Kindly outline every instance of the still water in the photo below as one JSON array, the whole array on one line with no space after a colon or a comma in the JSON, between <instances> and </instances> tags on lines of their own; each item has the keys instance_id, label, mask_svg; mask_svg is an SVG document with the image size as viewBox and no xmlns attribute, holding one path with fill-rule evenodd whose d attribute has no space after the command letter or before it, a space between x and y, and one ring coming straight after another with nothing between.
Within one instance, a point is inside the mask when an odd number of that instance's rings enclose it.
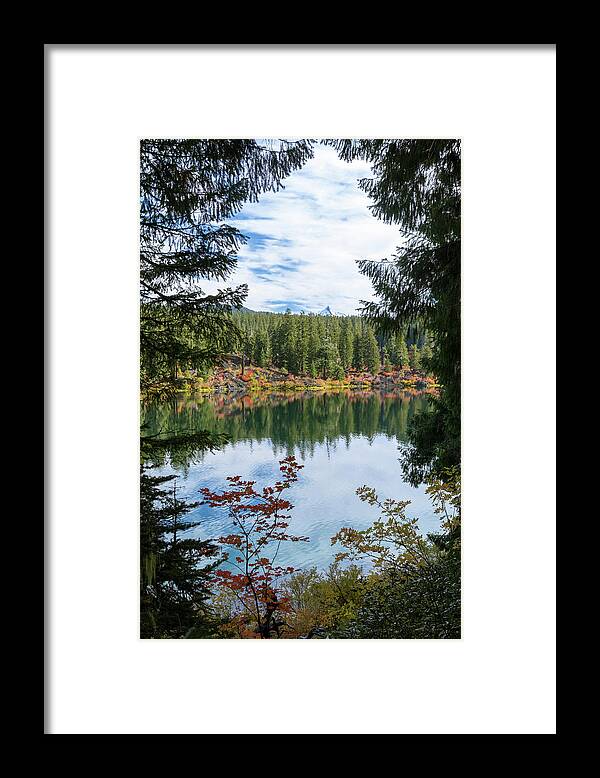
<instances>
[{"instance_id":1,"label":"still water","mask_svg":"<svg viewBox=\"0 0 600 778\"><path fill-rule=\"evenodd\" d=\"M293 454L304 466L297 481L284 495L293 503L289 531L293 534L308 535L311 542L283 544L278 555L278 563L299 568L326 568L340 548L331 546L330 539L343 525L363 529L380 516L376 508L361 502L354 491L365 484L376 489L380 497L411 501L407 514L418 519L422 532L436 531L440 526L423 487L413 488L404 481L399 461L400 447L406 444L407 421L416 413L427 411L427 396L397 392L349 392L252 399L247 397L234 401L203 397L189 397L165 404L154 404L141 412L146 434L198 431L203 429L227 434L230 441L220 450L193 457L187 452L174 451L155 461L156 474L177 474L177 497L191 501L201 500L200 488L206 486L218 492L227 486L226 477L232 475L256 481L256 488L272 484L279 476L278 460ZM225 509L199 506L186 516L191 520L202 519L202 524L188 532L194 537L213 538L234 531Z\"/></svg>"}]
</instances>

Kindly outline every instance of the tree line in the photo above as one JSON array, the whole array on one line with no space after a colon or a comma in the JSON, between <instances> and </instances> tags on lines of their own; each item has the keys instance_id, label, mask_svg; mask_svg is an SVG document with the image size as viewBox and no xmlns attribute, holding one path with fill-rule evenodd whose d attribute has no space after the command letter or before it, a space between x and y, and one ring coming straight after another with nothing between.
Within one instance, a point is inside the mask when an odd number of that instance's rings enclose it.
<instances>
[{"instance_id":1,"label":"tree line","mask_svg":"<svg viewBox=\"0 0 600 778\"><path fill-rule=\"evenodd\" d=\"M420 323L409 323L392 335L381 335L361 316L330 316L314 314L294 314L289 310L284 314L248 311L233 312L233 320L241 335L236 353L259 367L278 367L296 375L308 375L312 377L343 379L350 368L375 374L381 370L410 369L417 371L427 368L432 355L431 336Z\"/></svg>"}]
</instances>

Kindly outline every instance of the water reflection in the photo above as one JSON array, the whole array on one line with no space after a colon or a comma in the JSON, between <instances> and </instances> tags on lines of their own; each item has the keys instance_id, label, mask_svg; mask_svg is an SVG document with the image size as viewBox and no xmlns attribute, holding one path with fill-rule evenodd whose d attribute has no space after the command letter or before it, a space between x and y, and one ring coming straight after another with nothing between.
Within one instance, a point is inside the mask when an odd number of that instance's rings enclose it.
<instances>
[{"instance_id":1,"label":"water reflection","mask_svg":"<svg viewBox=\"0 0 600 778\"><path fill-rule=\"evenodd\" d=\"M408 513L418 517L423 531L433 531L439 526L423 487L413 488L402 480L398 448L407 438L407 424L413 414L427 411L428 397L422 394L345 391L341 392L279 396L245 397L234 400L202 397L181 398L171 403L151 405L141 412L147 435L186 433L203 429L227 434L230 442L220 451L191 456L189 451L174 450L155 456L153 462L162 474L179 474L179 497L198 501L200 488L223 489L227 476L237 474L256 481L258 487L272 483L279 475L278 460L293 453L305 465L299 480L287 495L294 505L292 525L296 533L310 536L311 543L293 544L281 554L281 563L302 567L313 565L324 567L332 560L334 551L329 540L342 526L366 527L377 518L377 513L354 495L357 487L367 484L377 489L381 496L413 501ZM189 517L203 518L203 524L192 532L198 537L214 537L231 530L226 512L200 505Z\"/></svg>"},{"instance_id":2,"label":"water reflection","mask_svg":"<svg viewBox=\"0 0 600 778\"><path fill-rule=\"evenodd\" d=\"M359 392L350 390L326 393L307 392L302 394L282 395L275 394L258 397L245 396L235 399L208 397L182 397L169 403L155 404L142 410L142 422L145 435L169 435L186 433L203 429L226 434L233 444L242 441L271 441L274 456L285 456L295 453L305 457L314 455L316 445L326 445L331 452L340 444L349 447L353 437L364 436L371 442L377 434L402 442L407 439L407 422L414 414L427 410L427 395L396 391L387 393L368 391ZM187 455L179 456L175 450L171 455L171 462L176 469L184 473L189 463ZM158 466L166 464L166 455L161 455L152 462Z\"/></svg>"}]
</instances>

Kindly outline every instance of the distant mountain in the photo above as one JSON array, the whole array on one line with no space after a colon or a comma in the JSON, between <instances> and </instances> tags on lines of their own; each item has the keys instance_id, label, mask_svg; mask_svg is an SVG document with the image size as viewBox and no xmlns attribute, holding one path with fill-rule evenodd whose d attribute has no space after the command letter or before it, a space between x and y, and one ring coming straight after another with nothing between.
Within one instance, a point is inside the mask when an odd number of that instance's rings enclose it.
<instances>
[{"instance_id":1,"label":"distant mountain","mask_svg":"<svg viewBox=\"0 0 600 778\"><path fill-rule=\"evenodd\" d=\"M318 315L323 316L343 316L344 314L337 312L333 312L328 304L324 309L320 311Z\"/></svg>"},{"instance_id":2,"label":"distant mountain","mask_svg":"<svg viewBox=\"0 0 600 778\"><path fill-rule=\"evenodd\" d=\"M328 305L322 310L318 312L302 309L298 307L289 305L287 307L292 314L307 314L323 316L331 316L340 317L346 315L339 312L332 311L329 305ZM283 314L283 311L259 311L248 308L244 306L241 306L235 310L244 313L278 313Z\"/></svg>"}]
</instances>

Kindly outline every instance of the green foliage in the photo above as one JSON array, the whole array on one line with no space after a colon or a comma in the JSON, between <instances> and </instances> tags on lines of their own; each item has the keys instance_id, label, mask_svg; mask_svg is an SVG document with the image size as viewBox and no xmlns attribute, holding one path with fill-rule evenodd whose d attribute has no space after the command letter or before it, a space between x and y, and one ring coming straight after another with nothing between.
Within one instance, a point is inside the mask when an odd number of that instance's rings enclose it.
<instances>
[{"instance_id":1,"label":"green foliage","mask_svg":"<svg viewBox=\"0 0 600 778\"><path fill-rule=\"evenodd\" d=\"M184 516L200 503L184 503L177 498L174 476L158 477L150 475L147 467L142 467L140 474L140 638L173 638L209 636L214 631L215 623L207 604L210 593L211 574L218 562L215 558L219 550L212 542L198 540L181 535L200 523L185 520ZM160 488L169 482L173 482L172 493Z\"/></svg>"},{"instance_id":2,"label":"green foliage","mask_svg":"<svg viewBox=\"0 0 600 778\"><path fill-rule=\"evenodd\" d=\"M382 349L385 348L389 359L389 367L408 367L408 344L420 340L425 341L429 335L421 322L416 322L390 337L380 334L364 318L357 316L324 316L312 314L293 314L288 310L284 314L244 310L232 313L232 321L240 334L239 341L231 341L230 348L234 355L241 356L242 349L250 362L257 366L284 369L295 375L341 379L352 366L358 370L366 370L374 374L380 370Z\"/></svg>"},{"instance_id":3,"label":"green foliage","mask_svg":"<svg viewBox=\"0 0 600 778\"><path fill-rule=\"evenodd\" d=\"M153 461L164 462L168 454L174 462L181 460L191 462L201 457L208 451L212 452L226 443L228 439L226 435L199 428L196 432L193 427L183 427L175 417L170 425L150 430L146 424L142 423L140 441L141 459L144 464ZM145 418L145 413L143 409L141 418Z\"/></svg>"},{"instance_id":4,"label":"green foliage","mask_svg":"<svg viewBox=\"0 0 600 778\"><path fill-rule=\"evenodd\" d=\"M383 367L385 371L389 371L392 369L392 365L387 347L384 347L383 352Z\"/></svg>"},{"instance_id":5,"label":"green foliage","mask_svg":"<svg viewBox=\"0 0 600 778\"><path fill-rule=\"evenodd\" d=\"M265 367L269 365L271 361L271 341L268 329L262 327L257 331L254 346L254 363L261 367Z\"/></svg>"},{"instance_id":6,"label":"green foliage","mask_svg":"<svg viewBox=\"0 0 600 778\"><path fill-rule=\"evenodd\" d=\"M352 320L346 317L341 323L338 341L338 349L340 361L345 372L352 366L354 346L353 327Z\"/></svg>"},{"instance_id":7,"label":"green foliage","mask_svg":"<svg viewBox=\"0 0 600 778\"><path fill-rule=\"evenodd\" d=\"M334 629L332 636L350 638L460 638L460 482L457 468L444 471L443 478L431 479L427 488L436 512L442 518L442 532L423 537L418 529L417 520L406 515L408 501L380 500L373 488L363 487L357 491L362 500L379 508L382 517L370 527L361 531L344 528L331 540L347 549L336 556L337 560L371 561L373 572L367 579L362 600L352 624Z\"/></svg>"},{"instance_id":8,"label":"green foliage","mask_svg":"<svg viewBox=\"0 0 600 778\"><path fill-rule=\"evenodd\" d=\"M336 343L328 336L325 336L317 353L317 361L321 377L325 379L335 377L336 368L341 367L339 360L339 356ZM341 371L343 378L343 367Z\"/></svg>"},{"instance_id":9,"label":"green foliage","mask_svg":"<svg viewBox=\"0 0 600 778\"><path fill-rule=\"evenodd\" d=\"M431 368L431 364L433 357L433 350L429 341L430 340L426 340L420 352L420 368L428 372Z\"/></svg>"},{"instance_id":10,"label":"green foliage","mask_svg":"<svg viewBox=\"0 0 600 778\"><path fill-rule=\"evenodd\" d=\"M295 573L283 586L289 605L289 613L286 618L287 636L317 638L332 628L346 628L353 622L357 615L363 596L364 586L361 568L353 565L343 569L339 563L332 563L326 571L320 572L315 568Z\"/></svg>"},{"instance_id":11,"label":"green foliage","mask_svg":"<svg viewBox=\"0 0 600 778\"><path fill-rule=\"evenodd\" d=\"M344 368L340 362L335 362L329 374L329 377L335 380L339 381L343 381L345 377L345 372Z\"/></svg>"},{"instance_id":12,"label":"green foliage","mask_svg":"<svg viewBox=\"0 0 600 778\"><path fill-rule=\"evenodd\" d=\"M403 369L409 368L409 354L406 341L404 337L401 333L396 333L393 338L393 358L395 363Z\"/></svg>"},{"instance_id":13,"label":"green foliage","mask_svg":"<svg viewBox=\"0 0 600 778\"><path fill-rule=\"evenodd\" d=\"M406 511L410 501L380 500L374 489L365 486L357 490L360 499L380 510L380 518L365 530L342 528L332 539L332 544L340 544L344 549L325 572L313 568L297 572L287 580L281 591L288 606L280 637L303 638L366 638L451 639L460 637L460 484L458 468L444 471L443 477L430 479L427 489L435 511L441 518L441 532L422 536L416 518L407 517Z\"/></svg>"},{"instance_id":14,"label":"green foliage","mask_svg":"<svg viewBox=\"0 0 600 778\"><path fill-rule=\"evenodd\" d=\"M379 372L380 366L380 362L379 347L373 331L370 327L366 327L363 337L362 353L367 370L373 374Z\"/></svg>"},{"instance_id":15,"label":"green foliage","mask_svg":"<svg viewBox=\"0 0 600 778\"><path fill-rule=\"evenodd\" d=\"M278 190L282 180L313 155L310 141L279 142L276 147L261 146L255 140L166 140L150 139L141 141L140 158L141 203L140 208L140 289L141 299L140 334L142 390L158 382L175 384L179 368L201 369L222 358L239 336L230 315L231 310L242 306L248 287L225 288L211 294L205 293L200 286L205 280L225 282L236 267L236 254L245 237L235 228L224 223L247 202L256 202L262 192Z\"/></svg>"},{"instance_id":16,"label":"green foliage","mask_svg":"<svg viewBox=\"0 0 600 778\"><path fill-rule=\"evenodd\" d=\"M409 358L409 363L411 368L416 371L420 371L421 367L421 354L416 344L412 344L408 350Z\"/></svg>"},{"instance_id":17,"label":"green foliage","mask_svg":"<svg viewBox=\"0 0 600 778\"><path fill-rule=\"evenodd\" d=\"M372 282L377 301L363 303L362 312L380 332L392 335L413 322L421 320L434 337L428 366L441 383L441 395L431 414L416 420L412 435L413 448L404 455L404 466L413 483L421 482L431 470L440 473L444 468L459 464L460 454L460 140L423 140L378 139L374 140L328 140L346 162L359 158L371 163L372 177L361 180L360 185L372 200L371 212L387 223L398 224L405 241L390 259L381 261L361 260L358 267Z\"/></svg>"}]
</instances>

